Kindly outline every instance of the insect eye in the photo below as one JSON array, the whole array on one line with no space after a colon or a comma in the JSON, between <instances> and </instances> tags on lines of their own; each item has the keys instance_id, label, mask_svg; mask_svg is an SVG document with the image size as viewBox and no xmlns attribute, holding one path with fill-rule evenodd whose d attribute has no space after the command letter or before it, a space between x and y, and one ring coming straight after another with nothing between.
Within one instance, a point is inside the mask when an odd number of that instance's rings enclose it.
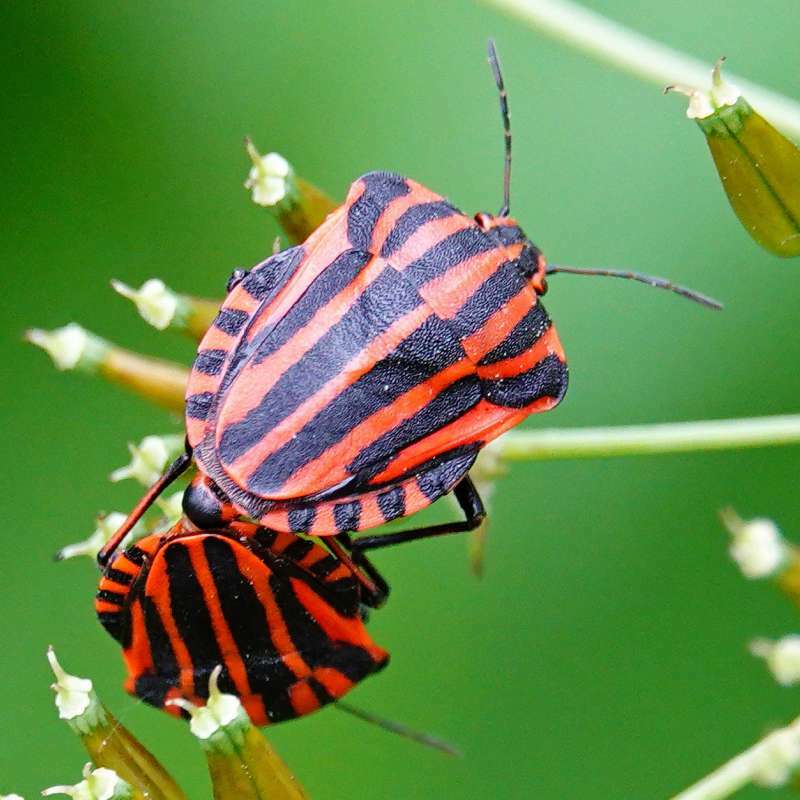
<instances>
[{"instance_id":1,"label":"insect eye","mask_svg":"<svg viewBox=\"0 0 800 800\"><path fill-rule=\"evenodd\" d=\"M226 284L226 290L228 293L234 289L248 274L248 270L237 269L233 271Z\"/></svg>"}]
</instances>

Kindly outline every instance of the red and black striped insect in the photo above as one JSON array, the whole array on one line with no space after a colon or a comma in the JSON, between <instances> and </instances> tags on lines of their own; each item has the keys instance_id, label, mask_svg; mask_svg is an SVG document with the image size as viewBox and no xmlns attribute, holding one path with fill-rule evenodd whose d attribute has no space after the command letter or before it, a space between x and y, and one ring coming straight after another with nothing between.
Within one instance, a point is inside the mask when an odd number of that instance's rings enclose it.
<instances>
[{"instance_id":1,"label":"red and black striped insect","mask_svg":"<svg viewBox=\"0 0 800 800\"><path fill-rule=\"evenodd\" d=\"M476 528L485 512L468 473L481 447L533 413L549 410L561 402L567 387L567 365L557 332L541 302L548 274L581 270L549 265L509 213L511 138L506 96L495 50L490 42L489 59L499 91L505 134L504 204L498 214L465 215L444 198L412 180L388 172L374 172L355 180L344 203L301 245L277 254L250 270L233 273L219 315L199 346L186 397L187 450L144 499L100 555L106 560L153 497L194 460L200 473L184 496L184 512L200 528L214 528L243 515L279 531L328 536L331 548L348 564L347 548L359 552L401 541ZM352 541L336 538L415 513L452 490L466 515L463 521ZM639 279L713 306L715 302L658 278L606 270L588 272Z\"/></svg>"},{"instance_id":2,"label":"red and black striped insect","mask_svg":"<svg viewBox=\"0 0 800 800\"><path fill-rule=\"evenodd\" d=\"M254 724L263 725L302 716L342 697L358 682L385 667L390 656L369 637L361 617L361 586L348 568L321 546L295 535L273 532L247 523L235 523L225 530L196 532L179 523L168 532L145 537L117 556L103 574L94 604L101 623L122 646L128 675L125 685L127 692L171 713L180 714L180 709L166 702L179 697L202 706L208 697L209 679L214 668L221 664L220 689L238 696Z\"/></svg>"}]
</instances>

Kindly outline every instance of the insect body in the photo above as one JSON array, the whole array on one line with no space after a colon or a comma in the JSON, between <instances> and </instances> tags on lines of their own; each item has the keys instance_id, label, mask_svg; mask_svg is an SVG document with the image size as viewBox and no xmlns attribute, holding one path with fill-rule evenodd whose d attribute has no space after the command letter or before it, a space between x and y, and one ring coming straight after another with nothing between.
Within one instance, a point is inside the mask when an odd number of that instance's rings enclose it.
<instances>
[{"instance_id":1,"label":"insect body","mask_svg":"<svg viewBox=\"0 0 800 800\"><path fill-rule=\"evenodd\" d=\"M307 540L237 522L227 530L192 532L180 523L167 533L148 536L118 555L102 576L95 604L100 621L121 645L129 675L125 690L151 704L179 715L179 709L166 701L180 698L202 706L208 696L209 677L217 664L222 667L221 690L238 695L254 724L261 725L302 716L342 697L358 682L387 665L389 655L372 641L360 617L360 586L349 570L323 548Z\"/></svg>"},{"instance_id":2,"label":"insect body","mask_svg":"<svg viewBox=\"0 0 800 800\"><path fill-rule=\"evenodd\" d=\"M511 136L505 92L494 49L490 42L490 61L498 87L505 135L504 205L498 214L465 215L439 195L413 181L389 172L371 172L354 182L344 203L301 245L279 253L245 273L233 273L220 313L200 344L188 386L186 401L187 452L148 494L101 553L102 564L153 497L194 459L200 473L184 497L184 512L199 528L215 528L243 515L276 530L332 537L366 529L412 514L454 489L466 520L382 537L361 537L348 545L360 551L410 539L474 528L483 517L483 506L467 474L480 448L533 413L549 410L560 402L567 388L567 367L559 337L539 298L547 291L546 274L575 269L550 265L509 214ZM711 306L714 302L668 282L632 273L592 271L637 279L680 293Z\"/></svg>"}]
</instances>

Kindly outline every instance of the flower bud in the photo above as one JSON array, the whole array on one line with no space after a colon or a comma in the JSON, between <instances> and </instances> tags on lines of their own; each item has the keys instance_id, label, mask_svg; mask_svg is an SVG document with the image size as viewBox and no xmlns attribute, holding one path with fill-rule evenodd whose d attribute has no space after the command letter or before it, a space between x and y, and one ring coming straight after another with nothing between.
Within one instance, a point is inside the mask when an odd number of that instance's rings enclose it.
<instances>
[{"instance_id":1,"label":"flower bud","mask_svg":"<svg viewBox=\"0 0 800 800\"><path fill-rule=\"evenodd\" d=\"M234 797L238 800L259 800L267 797L271 800L305 800L306 794L260 732L251 723L238 697L220 691L218 684L222 666L217 666L210 675L208 699L205 706L199 707L181 697L166 702L178 706L191 714L190 730L198 739L205 753L216 799L223 800Z\"/></svg>"},{"instance_id":2,"label":"flower bud","mask_svg":"<svg viewBox=\"0 0 800 800\"><path fill-rule=\"evenodd\" d=\"M107 779L106 772L121 776L128 788L133 787L132 793L120 795L111 794L74 794L63 787L51 787L49 794L65 793L79 800L92 800L96 797L119 799L123 797L135 800L186 800L184 794L163 767L143 745L108 711L95 694L91 680L70 675L61 667L51 646L46 653L56 679L52 687L56 693L56 704L60 718L65 720L77 735L95 764L107 769L100 775ZM68 788L76 792L101 789L105 791L113 784L109 781L99 784L93 789L91 783L83 783Z\"/></svg>"},{"instance_id":3,"label":"flower bud","mask_svg":"<svg viewBox=\"0 0 800 800\"><path fill-rule=\"evenodd\" d=\"M745 577L753 579L775 576L787 565L789 554L787 545L775 523L767 519L754 519L744 523L732 509L724 509L720 514L722 521L733 537L729 550L731 556L738 565Z\"/></svg>"},{"instance_id":4,"label":"flower bud","mask_svg":"<svg viewBox=\"0 0 800 800\"><path fill-rule=\"evenodd\" d=\"M777 788L786 784L789 779L800 764L800 737L797 731L792 728L783 728L768 735L762 742L762 746L756 752L752 773L753 782L761 786L769 788Z\"/></svg>"},{"instance_id":5,"label":"flower bud","mask_svg":"<svg viewBox=\"0 0 800 800\"><path fill-rule=\"evenodd\" d=\"M752 654L765 660L776 681L783 686L789 686L800 683L800 635L788 635L776 641L760 638L751 642L750 649Z\"/></svg>"},{"instance_id":6,"label":"flower bud","mask_svg":"<svg viewBox=\"0 0 800 800\"><path fill-rule=\"evenodd\" d=\"M48 796L59 794L65 794L76 800L131 800L134 796L130 785L120 778L113 770L101 767L93 770L90 764L86 764L83 773L84 780L72 786L54 786L44 790L41 795Z\"/></svg>"},{"instance_id":7,"label":"flower bud","mask_svg":"<svg viewBox=\"0 0 800 800\"><path fill-rule=\"evenodd\" d=\"M721 78L721 58L713 68L711 89L707 92L675 86L666 88L683 92L691 98L686 116L695 120L704 134L730 204L750 236L764 248L779 256L788 257L800 255L800 149L757 113L735 88Z\"/></svg>"},{"instance_id":8,"label":"flower bud","mask_svg":"<svg viewBox=\"0 0 800 800\"><path fill-rule=\"evenodd\" d=\"M90 536L83 540L63 547L55 554L54 559L60 561L79 556L87 556L94 560L102 547L119 528L128 516L121 512L114 511L96 518L96 529ZM147 533L141 520L134 527L125 538L121 546L123 549L133 543Z\"/></svg>"},{"instance_id":9,"label":"flower bud","mask_svg":"<svg viewBox=\"0 0 800 800\"><path fill-rule=\"evenodd\" d=\"M32 344L41 347L49 354L58 370L67 371L76 369L92 373L95 372L108 347L108 343L90 333L75 322L49 332L39 329L29 329L25 334L25 339Z\"/></svg>"},{"instance_id":10,"label":"flower bud","mask_svg":"<svg viewBox=\"0 0 800 800\"><path fill-rule=\"evenodd\" d=\"M184 438L179 435L167 435L161 436L151 435L143 438L139 444L128 443L128 448L131 455L131 460L128 464L113 471L110 476L111 481L116 482L130 478L134 479L144 486L149 487L160 477L165 468L184 448Z\"/></svg>"},{"instance_id":11,"label":"flower bud","mask_svg":"<svg viewBox=\"0 0 800 800\"><path fill-rule=\"evenodd\" d=\"M282 227L293 244L301 243L315 230L336 207L332 200L310 183L296 176L292 167L284 157L274 152L261 156L248 137L245 141L246 150L253 164L244 186L251 190L253 202L269 209Z\"/></svg>"},{"instance_id":12,"label":"flower bud","mask_svg":"<svg viewBox=\"0 0 800 800\"><path fill-rule=\"evenodd\" d=\"M20 795L13 793L11 794L0 795L0 800L25 800Z\"/></svg>"},{"instance_id":13,"label":"flower bud","mask_svg":"<svg viewBox=\"0 0 800 800\"><path fill-rule=\"evenodd\" d=\"M26 331L25 338L30 342L45 349L50 355L58 368L64 370L76 369L91 374L100 376L109 381L125 387L164 407L178 411L183 411L185 390L189 372L183 365L142 355L122 348L90 333L74 322L64 327L50 332L37 329Z\"/></svg>"},{"instance_id":14,"label":"flower bud","mask_svg":"<svg viewBox=\"0 0 800 800\"><path fill-rule=\"evenodd\" d=\"M209 300L176 293L160 280L155 278L146 281L137 291L118 280L112 280L111 284L115 291L134 302L142 318L159 330L170 328L183 332L197 340L202 337L217 315L221 301Z\"/></svg>"}]
</instances>

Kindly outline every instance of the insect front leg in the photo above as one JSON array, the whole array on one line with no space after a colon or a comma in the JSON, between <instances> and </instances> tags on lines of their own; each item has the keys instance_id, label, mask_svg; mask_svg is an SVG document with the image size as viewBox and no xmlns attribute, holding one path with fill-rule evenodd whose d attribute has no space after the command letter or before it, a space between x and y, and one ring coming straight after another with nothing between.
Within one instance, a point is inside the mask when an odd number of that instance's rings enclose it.
<instances>
[{"instance_id":1,"label":"insect front leg","mask_svg":"<svg viewBox=\"0 0 800 800\"><path fill-rule=\"evenodd\" d=\"M378 608L385 604L390 592L389 584L378 570L362 552L354 549L351 536L347 533L341 533L334 538L351 554L353 563L359 570L353 574L360 580L362 587L362 600L363 604L372 608ZM366 575L371 581L371 586L365 585L359 573Z\"/></svg>"},{"instance_id":2,"label":"insect front leg","mask_svg":"<svg viewBox=\"0 0 800 800\"><path fill-rule=\"evenodd\" d=\"M367 551L403 543L447 534L467 532L476 529L485 518L486 514L482 500L474 484L467 474L454 488L454 494L465 516L463 521L440 524L382 535L360 537L352 541L351 549L356 563L360 554Z\"/></svg>"}]
</instances>

